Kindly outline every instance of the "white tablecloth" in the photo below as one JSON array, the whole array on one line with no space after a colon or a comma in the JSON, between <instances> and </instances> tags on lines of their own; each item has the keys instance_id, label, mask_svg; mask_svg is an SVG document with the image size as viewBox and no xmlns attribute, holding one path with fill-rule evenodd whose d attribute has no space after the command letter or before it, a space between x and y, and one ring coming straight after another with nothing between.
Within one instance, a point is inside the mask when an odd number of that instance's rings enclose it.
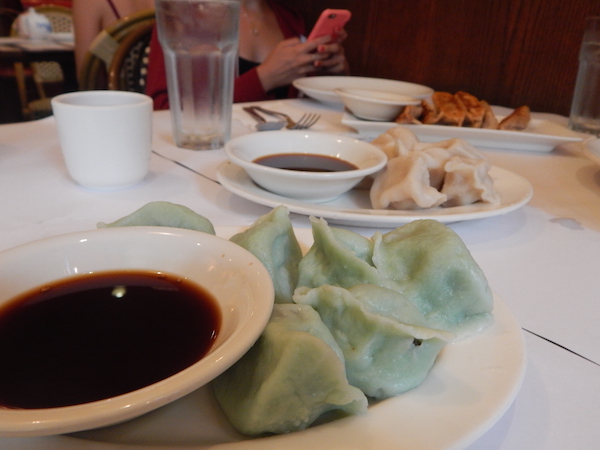
<instances>
[{"instance_id":1,"label":"white tablecloth","mask_svg":"<svg viewBox=\"0 0 600 450\"><path fill-rule=\"evenodd\" d=\"M581 145L569 145L546 154L512 151L486 151L493 164L525 176L534 186L534 196L528 205L505 215L450 225L463 239L488 278L491 287L509 307L523 327L527 348L527 372L520 392L506 414L469 449L591 449L600 446L600 428L596 423L600 415L600 252L600 169L581 153ZM216 183L216 168L225 158L223 150L197 152L176 148L172 142L169 112L155 112L154 145L150 174L141 184L126 190L110 192L90 191L78 187L69 177L61 157L53 117L30 123L0 125L0 250L49 236L95 228L98 221L109 222L128 214L149 201L162 200L183 204L206 216L217 226L246 226L271 209L235 196ZM308 100L285 101L287 110L317 110L324 116L314 129L338 133L357 134L340 123L341 110ZM0 449L35 449L56 448L49 438L9 439L0 439ZM236 104L233 125L233 135L253 132ZM294 226L301 228L309 227L307 216L292 214ZM537 116L564 124L564 118L549 115ZM359 232L372 236L374 229L355 228ZM121 448L97 444L94 449Z\"/></svg>"}]
</instances>

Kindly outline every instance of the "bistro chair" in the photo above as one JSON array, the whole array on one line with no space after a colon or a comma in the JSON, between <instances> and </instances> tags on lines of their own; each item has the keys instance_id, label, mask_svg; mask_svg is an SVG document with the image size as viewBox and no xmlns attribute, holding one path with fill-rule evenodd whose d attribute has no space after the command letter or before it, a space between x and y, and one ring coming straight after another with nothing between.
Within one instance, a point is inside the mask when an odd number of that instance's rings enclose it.
<instances>
[{"instance_id":1,"label":"bistro chair","mask_svg":"<svg viewBox=\"0 0 600 450\"><path fill-rule=\"evenodd\" d=\"M99 33L90 46L89 50L85 55L79 82L79 89L85 90L108 89L109 68L118 49L121 43L126 40L130 33L141 25L155 22L155 14L154 9L149 9L138 12L123 18Z\"/></svg>"},{"instance_id":2,"label":"bistro chair","mask_svg":"<svg viewBox=\"0 0 600 450\"><path fill-rule=\"evenodd\" d=\"M144 93L149 59L150 41L155 22L155 20L139 23L136 27L132 28L130 32L121 42L114 55L108 70L108 88L112 90L123 90Z\"/></svg>"}]
</instances>

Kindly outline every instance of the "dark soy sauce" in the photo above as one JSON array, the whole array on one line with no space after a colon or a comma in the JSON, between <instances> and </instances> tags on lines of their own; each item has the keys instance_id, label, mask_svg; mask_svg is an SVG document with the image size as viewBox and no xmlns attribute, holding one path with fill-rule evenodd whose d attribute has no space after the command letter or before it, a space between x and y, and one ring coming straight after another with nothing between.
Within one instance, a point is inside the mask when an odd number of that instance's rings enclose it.
<instances>
[{"instance_id":1,"label":"dark soy sauce","mask_svg":"<svg viewBox=\"0 0 600 450\"><path fill-rule=\"evenodd\" d=\"M86 403L111 397L132 391L162 380L194 364L209 351L220 329L221 312L214 298L199 286L174 276L144 271L115 271L74 277L55 282L15 298L0 309L0 407L24 409L57 407Z\"/></svg>"},{"instance_id":2,"label":"dark soy sauce","mask_svg":"<svg viewBox=\"0 0 600 450\"><path fill-rule=\"evenodd\" d=\"M333 172L353 170L357 170L359 168L351 163L342 159L326 155L312 154L286 153L276 154L264 156L256 159L252 162L271 167L288 170L319 172Z\"/></svg>"}]
</instances>

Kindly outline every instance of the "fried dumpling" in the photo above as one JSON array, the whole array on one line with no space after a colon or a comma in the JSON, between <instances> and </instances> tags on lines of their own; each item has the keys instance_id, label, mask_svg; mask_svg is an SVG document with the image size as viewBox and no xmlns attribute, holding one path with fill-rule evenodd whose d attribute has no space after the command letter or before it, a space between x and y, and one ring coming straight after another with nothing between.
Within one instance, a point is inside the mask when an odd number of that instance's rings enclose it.
<instances>
[{"instance_id":1,"label":"fried dumpling","mask_svg":"<svg viewBox=\"0 0 600 450\"><path fill-rule=\"evenodd\" d=\"M185 206L164 201L157 201L148 203L132 213L113 222L109 223L100 222L97 224L98 228L132 226L159 226L189 229L204 232L210 234L215 235L215 231L211 222L207 219Z\"/></svg>"},{"instance_id":2,"label":"fried dumpling","mask_svg":"<svg viewBox=\"0 0 600 450\"><path fill-rule=\"evenodd\" d=\"M493 181L489 174L490 168L490 163L486 160L479 160L458 156L454 156L446 163L445 168L446 174L441 192L447 196L447 199L443 206L458 206L471 204L479 201L492 204L496 204L500 202L500 197L493 187Z\"/></svg>"},{"instance_id":3,"label":"fried dumpling","mask_svg":"<svg viewBox=\"0 0 600 450\"><path fill-rule=\"evenodd\" d=\"M398 116L395 120L396 123L401 124L422 124L421 120L419 119L423 113L423 107L422 103L418 105L408 105L404 107Z\"/></svg>"},{"instance_id":4,"label":"fried dumpling","mask_svg":"<svg viewBox=\"0 0 600 450\"><path fill-rule=\"evenodd\" d=\"M421 323L425 321L418 311L398 293L381 287L370 285L360 285L346 289L334 286L325 285L314 289L298 288L294 296L294 302L312 306L318 313L343 351L347 376L350 384L359 388L367 395L377 399L381 399L400 394L421 384L432 366L438 353L453 335L444 331L431 329L423 325L410 324L411 319Z\"/></svg>"},{"instance_id":5,"label":"fried dumpling","mask_svg":"<svg viewBox=\"0 0 600 450\"><path fill-rule=\"evenodd\" d=\"M497 129L499 124L498 120L491 108L488 102L482 100L481 103L485 111L483 121L480 128L491 129Z\"/></svg>"},{"instance_id":6,"label":"fried dumpling","mask_svg":"<svg viewBox=\"0 0 600 450\"><path fill-rule=\"evenodd\" d=\"M459 91L455 93L456 100L461 104L465 111L465 119L462 125L466 127L481 128L485 114L485 108L477 98L473 95L464 91Z\"/></svg>"},{"instance_id":7,"label":"fried dumpling","mask_svg":"<svg viewBox=\"0 0 600 450\"><path fill-rule=\"evenodd\" d=\"M242 434L259 435L267 433L285 433L305 429L324 413L335 411L345 414L364 414L367 410L368 402L363 392L349 384L346 375L343 353L316 311L310 305L281 304L275 305L272 316L263 333L253 347L229 369L213 381L214 392L225 413L232 423Z\"/></svg>"},{"instance_id":8,"label":"fried dumpling","mask_svg":"<svg viewBox=\"0 0 600 450\"><path fill-rule=\"evenodd\" d=\"M463 105L458 101L454 95L448 92L437 91L432 94L431 99L433 103L433 108L428 113L428 117L423 119L423 123L428 124L433 124L455 126L462 126L466 117L466 111Z\"/></svg>"},{"instance_id":9,"label":"fried dumpling","mask_svg":"<svg viewBox=\"0 0 600 450\"><path fill-rule=\"evenodd\" d=\"M531 118L530 113L530 108L525 105L515 109L513 112L500 121L497 129L506 130L521 131L527 128L529 124Z\"/></svg>"},{"instance_id":10,"label":"fried dumpling","mask_svg":"<svg viewBox=\"0 0 600 450\"><path fill-rule=\"evenodd\" d=\"M260 260L271 275L275 290L275 303L291 303L293 292L298 282L298 265L302 257L302 251L293 230L293 227L289 218L289 212L285 206L279 206L267 214L261 217L248 229L231 237L231 241L246 249Z\"/></svg>"}]
</instances>

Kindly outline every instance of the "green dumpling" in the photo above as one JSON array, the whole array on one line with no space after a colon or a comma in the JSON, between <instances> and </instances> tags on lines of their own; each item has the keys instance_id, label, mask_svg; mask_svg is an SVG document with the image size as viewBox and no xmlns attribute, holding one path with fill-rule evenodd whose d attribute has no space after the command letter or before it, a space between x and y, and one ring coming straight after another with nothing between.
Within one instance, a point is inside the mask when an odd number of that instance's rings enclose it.
<instances>
[{"instance_id":1,"label":"green dumpling","mask_svg":"<svg viewBox=\"0 0 600 450\"><path fill-rule=\"evenodd\" d=\"M383 235L377 234L373 237L374 247L372 259L379 275L383 280L382 284L404 294L423 313L432 327L452 331L461 337L479 331L490 323L492 317L493 297L485 276L458 235L448 227L434 220L418 220Z\"/></svg>"},{"instance_id":2,"label":"green dumpling","mask_svg":"<svg viewBox=\"0 0 600 450\"><path fill-rule=\"evenodd\" d=\"M301 261L298 286L315 287L326 285L340 286L347 289L360 284L370 284L398 291L412 302L425 317L430 327L452 331L459 338L478 332L490 323L492 318L493 298L485 276L458 235L448 227L434 220L417 220L383 235L377 232L371 240L353 232L329 227L324 219L311 218L313 228L314 244Z\"/></svg>"},{"instance_id":3,"label":"green dumpling","mask_svg":"<svg viewBox=\"0 0 600 450\"><path fill-rule=\"evenodd\" d=\"M164 201L156 201L148 203L132 213L111 223L106 223L102 222L98 223L97 228L135 226L162 226L189 229L204 232L210 234L215 235L215 230L212 224L209 220L190 209L184 206Z\"/></svg>"},{"instance_id":4,"label":"green dumpling","mask_svg":"<svg viewBox=\"0 0 600 450\"><path fill-rule=\"evenodd\" d=\"M275 289L275 303L292 303L292 295L298 281L298 266L302 256L302 251L294 233L287 208L283 206L279 206L260 218L248 229L230 238L231 241L246 249L260 260L270 273Z\"/></svg>"},{"instance_id":5,"label":"green dumpling","mask_svg":"<svg viewBox=\"0 0 600 450\"><path fill-rule=\"evenodd\" d=\"M233 425L241 432L248 435L258 435L266 433L283 433L305 429L325 412L336 411L346 414L364 414L367 410L367 399L360 390L348 384L345 372L342 352L315 310L308 305L276 304L270 321L256 344L233 366L212 382L216 397Z\"/></svg>"},{"instance_id":6,"label":"green dumpling","mask_svg":"<svg viewBox=\"0 0 600 450\"><path fill-rule=\"evenodd\" d=\"M350 287L357 284L380 284L380 278L372 262L373 243L369 239L351 231L329 227L325 220L310 217L312 228L314 243L301 261L299 267L299 277L298 286L317 287L325 284Z\"/></svg>"},{"instance_id":7,"label":"green dumpling","mask_svg":"<svg viewBox=\"0 0 600 450\"><path fill-rule=\"evenodd\" d=\"M326 285L311 289L306 287L298 288L293 299L300 304L312 306L319 314L344 353L347 376L350 384L359 388L368 396L380 399L400 394L421 384L433 365L437 355L447 342L454 337L451 333L422 326L425 319L412 305L397 292L373 285L358 285L347 290L339 287ZM403 316L405 321L397 320Z\"/></svg>"}]
</instances>

